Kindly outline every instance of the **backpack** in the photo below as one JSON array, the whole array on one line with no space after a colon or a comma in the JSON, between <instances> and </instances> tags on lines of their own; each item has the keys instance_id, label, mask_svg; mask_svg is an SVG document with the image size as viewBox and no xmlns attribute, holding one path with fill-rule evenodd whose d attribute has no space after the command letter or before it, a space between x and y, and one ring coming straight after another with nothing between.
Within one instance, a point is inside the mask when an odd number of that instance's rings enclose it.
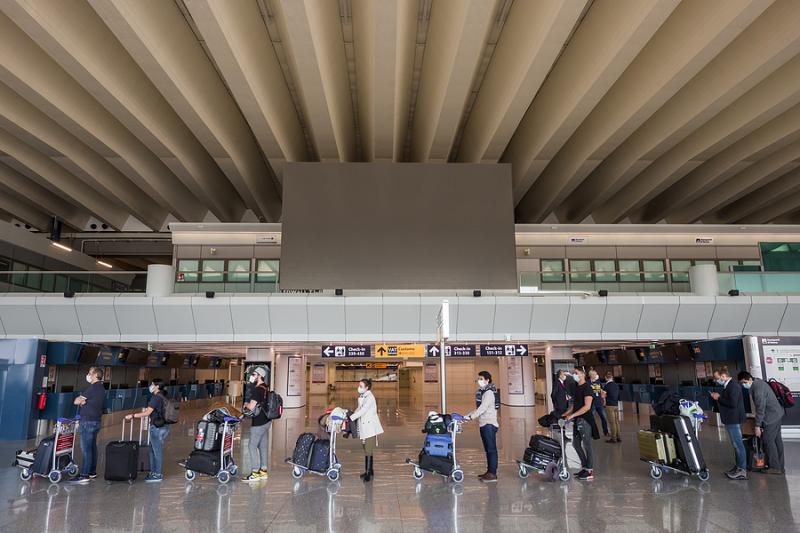
<instances>
[{"instance_id":1,"label":"backpack","mask_svg":"<svg viewBox=\"0 0 800 533\"><path fill-rule=\"evenodd\" d=\"M283 410L283 401L281 396L273 391L269 391L267 394L267 399L265 403L265 413L268 420L272 420L281 418Z\"/></svg>"},{"instance_id":2,"label":"backpack","mask_svg":"<svg viewBox=\"0 0 800 533\"><path fill-rule=\"evenodd\" d=\"M680 415L680 398L677 393L670 391L666 391L661 395L657 401L653 402L653 407L655 414L659 416L664 415Z\"/></svg>"},{"instance_id":3,"label":"backpack","mask_svg":"<svg viewBox=\"0 0 800 533\"><path fill-rule=\"evenodd\" d=\"M165 424L174 424L179 422L180 408L180 403L174 399L164 398L163 413L163 417Z\"/></svg>"},{"instance_id":4,"label":"backpack","mask_svg":"<svg viewBox=\"0 0 800 533\"><path fill-rule=\"evenodd\" d=\"M490 390L494 393L495 399L495 409L499 410L501 406L500 401L500 390L493 387L492 388L488 388L484 390L479 389L476 393L476 408L480 406L483 396L486 392Z\"/></svg>"},{"instance_id":5,"label":"backpack","mask_svg":"<svg viewBox=\"0 0 800 533\"><path fill-rule=\"evenodd\" d=\"M767 382L776 396L779 403L784 409L790 408L795 405L795 400L789 388L782 383L771 377Z\"/></svg>"}]
</instances>

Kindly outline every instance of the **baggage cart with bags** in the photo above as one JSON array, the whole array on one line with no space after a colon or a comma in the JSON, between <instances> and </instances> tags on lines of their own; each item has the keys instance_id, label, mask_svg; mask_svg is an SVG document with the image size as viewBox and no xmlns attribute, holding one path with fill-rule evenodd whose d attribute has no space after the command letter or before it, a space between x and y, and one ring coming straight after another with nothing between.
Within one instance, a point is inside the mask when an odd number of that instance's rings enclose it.
<instances>
[{"instance_id":1,"label":"baggage cart with bags","mask_svg":"<svg viewBox=\"0 0 800 533\"><path fill-rule=\"evenodd\" d=\"M221 424L218 450L197 449L197 441L187 460L179 464L185 467L185 478L189 481L193 481L198 474L216 478L219 483L226 484L237 474L238 470L234 457L234 436L241 418L230 416L223 416Z\"/></svg>"},{"instance_id":2,"label":"baggage cart with bags","mask_svg":"<svg viewBox=\"0 0 800 533\"><path fill-rule=\"evenodd\" d=\"M461 425L466 419L460 414L455 413L451 415L437 415L429 416L422 432L426 434L425 443L416 462L409 458L406 459L406 463L414 467L412 473L413 478L418 481L422 479L426 472L442 476L460 484L464 478L464 474L457 460L456 451L456 435L462 431ZM446 433L442 431L446 427Z\"/></svg>"},{"instance_id":3,"label":"baggage cart with bags","mask_svg":"<svg viewBox=\"0 0 800 533\"><path fill-rule=\"evenodd\" d=\"M533 471L543 474L548 472L551 464L555 464L555 471L559 480L564 481L570 480L571 474L567 467L566 436L566 421L560 418L557 423L558 429L556 438L539 435L532 436L521 460L516 460L519 466L518 475L525 480Z\"/></svg>"},{"instance_id":4,"label":"baggage cart with bags","mask_svg":"<svg viewBox=\"0 0 800 533\"><path fill-rule=\"evenodd\" d=\"M130 421L129 436L129 440L124 440L126 419L122 419L121 439L117 441L111 441L106 445L105 454L105 464L104 479L109 482L118 481L125 481L132 483L137 479L139 468L139 442L133 439L133 428L134 424L133 420Z\"/></svg>"},{"instance_id":5,"label":"baggage cart with bags","mask_svg":"<svg viewBox=\"0 0 800 533\"><path fill-rule=\"evenodd\" d=\"M75 477L79 471L78 466L74 460L74 446L79 420L79 416L73 419L59 418L56 423L54 435L41 440L35 449L29 450L17 450L15 460L11 465L21 467L20 478L26 481L31 479L35 476L48 478L51 483L55 484L60 482L64 476Z\"/></svg>"},{"instance_id":6,"label":"baggage cart with bags","mask_svg":"<svg viewBox=\"0 0 800 533\"><path fill-rule=\"evenodd\" d=\"M318 438L312 433L303 433L298 438L291 458L284 459L286 463L292 466L291 476L295 479L300 479L308 472L318 475L326 476L330 481L337 481L340 477L341 466L336 455L336 446L338 434L343 431L348 412L344 408L337 407L322 415L318 420L318 425L328 434L328 438Z\"/></svg>"},{"instance_id":7,"label":"baggage cart with bags","mask_svg":"<svg viewBox=\"0 0 800 533\"><path fill-rule=\"evenodd\" d=\"M650 474L653 479L660 479L664 473L670 472L685 475L696 476L702 481L706 481L711 477L703 457L699 442L698 435L701 419L691 419L687 416L677 415L650 415L651 433L662 433L672 438L674 451L669 450L669 438L664 441L667 448L664 453L666 460L657 454L657 460L653 460L652 451L643 451L641 439L640 442L640 456L641 460L650 464Z\"/></svg>"}]
</instances>

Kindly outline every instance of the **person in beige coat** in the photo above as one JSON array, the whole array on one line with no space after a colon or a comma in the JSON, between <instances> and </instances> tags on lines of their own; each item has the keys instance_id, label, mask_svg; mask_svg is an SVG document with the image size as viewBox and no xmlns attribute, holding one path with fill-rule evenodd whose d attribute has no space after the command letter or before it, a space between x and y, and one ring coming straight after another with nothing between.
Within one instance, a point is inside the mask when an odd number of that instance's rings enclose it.
<instances>
[{"instance_id":1,"label":"person in beige coat","mask_svg":"<svg viewBox=\"0 0 800 533\"><path fill-rule=\"evenodd\" d=\"M359 397L358 400L358 408L350 416L350 420L354 421L358 420L359 437L361 441L365 456L365 472L360 476L363 481L368 482L374 477L373 462L373 455L375 447L377 447L377 436L384 432L378 416L376 400L371 390L372 386L372 381L366 378L359 381L358 388Z\"/></svg>"}]
</instances>

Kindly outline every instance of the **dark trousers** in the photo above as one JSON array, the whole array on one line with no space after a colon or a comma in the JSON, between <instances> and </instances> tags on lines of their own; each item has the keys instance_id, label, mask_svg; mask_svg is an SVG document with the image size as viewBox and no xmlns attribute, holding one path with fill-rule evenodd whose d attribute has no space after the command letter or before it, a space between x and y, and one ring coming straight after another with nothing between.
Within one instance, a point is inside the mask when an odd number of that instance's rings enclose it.
<instances>
[{"instance_id":1,"label":"dark trousers","mask_svg":"<svg viewBox=\"0 0 800 533\"><path fill-rule=\"evenodd\" d=\"M480 427L480 434L487 458L488 472L496 475L498 463L498 454L496 444L496 436L498 428L490 423Z\"/></svg>"},{"instance_id":2,"label":"dark trousers","mask_svg":"<svg viewBox=\"0 0 800 533\"><path fill-rule=\"evenodd\" d=\"M605 411L604 407L600 401L593 401L593 410L597 413L600 418L604 435L608 435L609 433L608 423L606 418Z\"/></svg>"},{"instance_id":3,"label":"dark trousers","mask_svg":"<svg viewBox=\"0 0 800 533\"><path fill-rule=\"evenodd\" d=\"M97 436L101 428L100 421L81 421L79 424L79 431L80 445L82 453L82 462L80 474L83 476L87 476L91 474L96 474L98 456L97 443Z\"/></svg>"},{"instance_id":4,"label":"dark trousers","mask_svg":"<svg viewBox=\"0 0 800 533\"><path fill-rule=\"evenodd\" d=\"M765 425L762 432L762 441L764 448L767 463L770 469L783 471L785 467L784 464L784 455L783 444L781 434L781 421L773 424Z\"/></svg>"},{"instance_id":5,"label":"dark trousers","mask_svg":"<svg viewBox=\"0 0 800 533\"><path fill-rule=\"evenodd\" d=\"M581 418L577 418L573 420L573 447L576 451L580 459L582 468L592 470L593 466L592 431L590 423Z\"/></svg>"}]
</instances>

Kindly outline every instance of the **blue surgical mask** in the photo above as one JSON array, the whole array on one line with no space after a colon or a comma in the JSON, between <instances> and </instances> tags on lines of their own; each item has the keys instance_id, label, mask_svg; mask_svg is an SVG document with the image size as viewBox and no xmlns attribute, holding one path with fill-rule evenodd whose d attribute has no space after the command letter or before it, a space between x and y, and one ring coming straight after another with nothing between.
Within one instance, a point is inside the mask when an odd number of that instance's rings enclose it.
<instances>
[{"instance_id":1,"label":"blue surgical mask","mask_svg":"<svg viewBox=\"0 0 800 533\"><path fill-rule=\"evenodd\" d=\"M576 382L579 382L580 380L580 375L576 373L572 374L573 378Z\"/></svg>"},{"instance_id":2,"label":"blue surgical mask","mask_svg":"<svg viewBox=\"0 0 800 533\"><path fill-rule=\"evenodd\" d=\"M752 383L743 383L742 385L744 388L749 390L751 387Z\"/></svg>"},{"instance_id":3,"label":"blue surgical mask","mask_svg":"<svg viewBox=\"0 0 800 533\"><path fill-rule=\"evenodd\" d=\"M719 379L718 378L717 383L718 385L723 386L725 385L725 380Z\"/></svg>"},{"instance_id":4,"label":"blue surgical mask","mask_svg":"<svg viewBox=\"0 0 800 533\"><path fill-rule=\"evenodd\" d=\"M149 391L152 395L153 394L156 392L156 386L154 385L150 385L149 387Z\"/></svg>"}]
</instances>

